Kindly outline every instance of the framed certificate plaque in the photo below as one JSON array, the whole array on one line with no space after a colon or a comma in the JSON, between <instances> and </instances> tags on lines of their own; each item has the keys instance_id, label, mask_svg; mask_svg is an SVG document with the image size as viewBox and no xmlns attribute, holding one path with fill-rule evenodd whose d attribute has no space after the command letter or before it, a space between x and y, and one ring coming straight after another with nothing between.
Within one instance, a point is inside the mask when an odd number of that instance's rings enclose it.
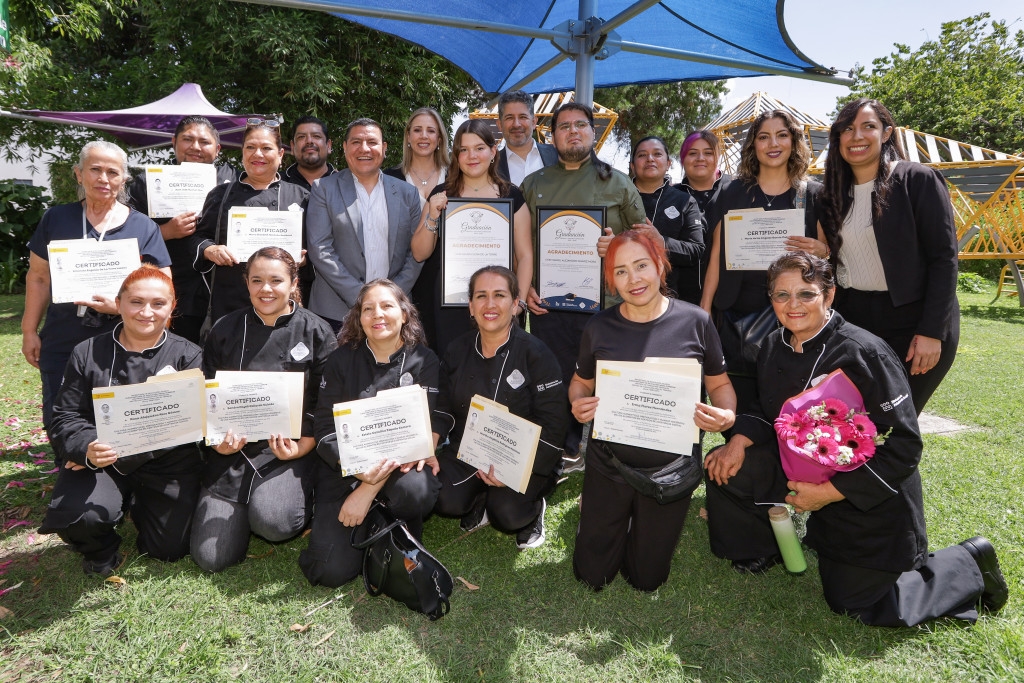
<instances>
[{"instance_id":1,"label":"framed certificate plaque","mask_svg":"<svg viewBox=\"0 0 1024 683\"><path fill-rule=\"evenodd\" d=\"M597 251L597 243L606 224L606 208L602 206L539 206L537 210L536 257L538 277L535 285L542 307L552 310L586 313L594 313L602 309L604 297L602 260Z\"/></svg>"},{"instance_id":2,"label":"framed certificate plaque","mask_svg":"<svg viewBox=\"0 0 1024 683\"><path fill-rule=\"evenodd\" d=\"M512 269L513 257L513 200L509 198L487 199L459 198L449 198L446 209L441 214L439 239L441 250L441 302L443 307L467 307L469 303L469 280L473 273L485 266L497 265Z\"/></svg>"}]
</instances>

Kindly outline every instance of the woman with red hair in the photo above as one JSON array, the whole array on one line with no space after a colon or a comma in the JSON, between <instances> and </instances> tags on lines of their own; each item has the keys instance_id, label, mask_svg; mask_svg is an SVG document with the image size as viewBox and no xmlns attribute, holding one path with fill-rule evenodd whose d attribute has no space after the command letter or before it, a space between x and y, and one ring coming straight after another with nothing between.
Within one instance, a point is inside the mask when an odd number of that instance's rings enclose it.
<instances>
[{"instance_id":1,"label":"woman with red hair","mask_svg":"<svg viewBox=\"0 0 1024 683\"><path fill-rule=\"evenodd\" d=\"M576 371L568 391L574 417L583 424L593 419L600 398L594 395L597 360L642 361L649 357L695 358L703 365L703 381L713 406L698 402L694 415L695 425L706 431L720 432L733 426L736 395L727 376L719 338L709 315L697 306L666 296L666 276L670 266L659 236L651 228L624 231L611 240L604 263L606 285L618 294L623 302L593 316L583 331ZM619 571L634 588L651 592L667 580L673 554L688 511L692 491L700 481L701 446L695 443L690 454L681 455L612 442L591 437L589 441L578 531L573 563L576 577L596 590L611 582ZM671 502L661 503L627 483L652 474L674 463L693 480L693 487Z\"/></svg>"},{"instance_id":2,"label":"woman with red hair","mask_svg":"<svg viewBox=\"0 0 1024 683\"><path fill-rule=\"evenodd\" d=\"M144 383L152 375L200 367L201 351L196 345L166 330L176 302L172 278L153 266L145 265L127 276L115 301L121 319L114 329L82 342L74 348L55 401L50 436L55 451L65 456L40 533L56 533L83 557L84 572L109 576L122 562L121 538L114 529L128 510L138 530L137 547L140 552L165 561L174 561L189 553L189 533L200 484L201 455L196 442L127 456L98 441L92 391L96 387Z\"/></svg>"}]
</instances>

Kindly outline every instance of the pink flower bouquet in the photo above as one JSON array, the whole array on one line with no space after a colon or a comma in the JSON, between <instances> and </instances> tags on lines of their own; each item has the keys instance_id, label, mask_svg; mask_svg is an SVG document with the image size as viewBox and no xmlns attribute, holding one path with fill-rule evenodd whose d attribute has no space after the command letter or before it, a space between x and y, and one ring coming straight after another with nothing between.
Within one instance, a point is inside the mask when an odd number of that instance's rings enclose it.
<instances>
[{"instance_id":1,"label":"pink flower bouquet","mask_svg":"<svg viewBox=\"0 0 1024 683\"><path fill-rule=\"evenodd\" d=\"M836 473L856 469L874 455L876 446L884 442L884 437L878 435L876 427L867 416L860 392L842 370L836 370L815 386L787 400L775 422L782 465L789 480L819 484L829 480Z\"/></svg>"}]
</instances>

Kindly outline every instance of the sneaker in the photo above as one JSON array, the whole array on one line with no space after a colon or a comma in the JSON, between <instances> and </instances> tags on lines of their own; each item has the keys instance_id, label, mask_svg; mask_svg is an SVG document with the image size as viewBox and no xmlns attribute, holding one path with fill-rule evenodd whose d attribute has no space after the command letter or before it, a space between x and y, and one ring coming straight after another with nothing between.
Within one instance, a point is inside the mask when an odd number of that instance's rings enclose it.
<instances>
[{"instance_id":1,"label":"sneaker","mask_svg":"<svg viewBox=\"0 0 1024 683\"><path fill-rule=\"evenodd\" d=\"M580 453L575 456L569 456L567 453L563 452L562 463L562 474L567 475L576 472L581 472L585 471L585 460L583 454Z\"/></svg>"},{"instance_id":2,"label":"sneaker","mask_svg":"<svg viewBox=\"0 0 1024 683\"><path fill-rule=\"evenodd\" d=\"M94 561L83 558L83 570L86 575L95 574L105 578L110 576L124 563L124 556L119 552L115 552L113 557L105 561Z\"/></svg>"},{"instance_id":3,"label":"sneaker","mask_svg":"<svg viewBox=\"0 0 1024 683\"><path fill-rule=\"evenodd\" d=\"M517 532L516 536L517 548L522 550L530 548L536 548L542 545L546 539L544 521L544 517L546 510L546 500L542 498L542 509L534 521L526 527Z\"/></svg>"},{"instance_id":4,"label":"sneaker","mask_svg":"<svg viewBox=\"0 0 1024 683\"><path fill-rule=\"evenodd\" d=\"M490 524L486 510L486 495L480 495L468 513L461 518L460 527L466 534L489 525Z\"/></svg>"}]
</instances>

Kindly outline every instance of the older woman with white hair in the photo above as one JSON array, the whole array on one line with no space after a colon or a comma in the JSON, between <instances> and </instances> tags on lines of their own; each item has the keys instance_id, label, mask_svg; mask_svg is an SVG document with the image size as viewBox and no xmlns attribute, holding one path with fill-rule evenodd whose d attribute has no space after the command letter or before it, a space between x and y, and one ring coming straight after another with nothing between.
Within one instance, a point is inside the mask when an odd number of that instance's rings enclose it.
<instances>
[{"instance_id":1,"label":"older woman with white hair","mask_svg":"<svg viewBox=\"0 0 1024 683\"><path fill-rule=\"evenodd\" d=\"M47 245L54 240L84 239L103 240L136 239L142 261L155 265L169 275L171 262L158 226L146 216L128 207L124 202L129 177L127 155L115 144L104 141L91 141L84 146L74 167L80 201L54 206L47 210L29 242L30 265L26 280L25 311L22 320L22 351L27 361L41 372L44 426L49 430L54 399L72 351L78 343L98 334L111 331L119 320L114 299L95 292L82 292L82 299L73 303L51 303L51 274ZM45 312L45 324L38 330ZM62 454L56 453L56 460L62 460Z\"/></svg>"}]
</instances>

